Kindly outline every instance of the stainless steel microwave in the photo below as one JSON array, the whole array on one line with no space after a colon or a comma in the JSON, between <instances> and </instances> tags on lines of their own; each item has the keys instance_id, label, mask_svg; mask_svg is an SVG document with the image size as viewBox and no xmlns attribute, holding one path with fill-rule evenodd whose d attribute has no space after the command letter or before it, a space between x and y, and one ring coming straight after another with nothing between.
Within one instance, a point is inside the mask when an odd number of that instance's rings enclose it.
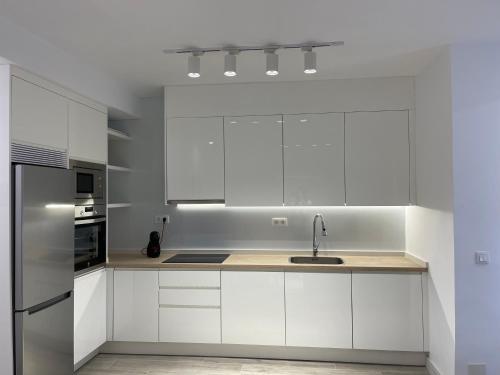
<instances>
[{"instance_id":1,"label":"stainless steel microwave","mask_svg":"<svg viewBox=\"0 0 500 375\"><path fill-rule=\"evenodd\" d=\"M106 192L106 165L72 160L70 162L70 167L74 170L75 180L75 197L77 204L105 204Z\"/></svg>"}]
</instances>

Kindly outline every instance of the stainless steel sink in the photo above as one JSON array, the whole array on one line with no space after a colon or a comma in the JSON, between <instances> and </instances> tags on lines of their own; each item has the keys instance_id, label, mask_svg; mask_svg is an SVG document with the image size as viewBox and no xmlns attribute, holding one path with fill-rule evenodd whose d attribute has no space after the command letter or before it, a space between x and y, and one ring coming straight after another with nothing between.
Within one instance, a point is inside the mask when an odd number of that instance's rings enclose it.
<instances>
[{"instance_id":1,"label":"stainless steel sink","mask_svg":"<svg viewBox=\"0 0 500 375\"><path fill-rule=\"evenodd\" d=\"M344 262L341 258L337 257L321 257L317 256L315 257L299 256L295 256L290 258L290 262L296 264L343 264Z\"/></svg>"}]
</instances>

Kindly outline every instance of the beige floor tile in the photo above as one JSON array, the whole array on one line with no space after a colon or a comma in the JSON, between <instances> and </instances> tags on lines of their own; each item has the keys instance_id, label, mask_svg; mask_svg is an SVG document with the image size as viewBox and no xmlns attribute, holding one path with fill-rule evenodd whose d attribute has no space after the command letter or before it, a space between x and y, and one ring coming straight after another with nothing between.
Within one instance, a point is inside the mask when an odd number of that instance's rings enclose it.
<instances>
[{"instance_id":1,"label":"beige floor tile","mask_svg":"<svg viewBox=\"0 0 500 375\"><path fill-rule=\"evenodd\" d=\"M391 366L356 364L300 361L228 358L167 356L133 355L123 355L101 354L96 357L78 371L76 375L114 375L118 374L129 375L249 375L429 375L424 367L399 366Z\"/></svg>"}]
</instances>

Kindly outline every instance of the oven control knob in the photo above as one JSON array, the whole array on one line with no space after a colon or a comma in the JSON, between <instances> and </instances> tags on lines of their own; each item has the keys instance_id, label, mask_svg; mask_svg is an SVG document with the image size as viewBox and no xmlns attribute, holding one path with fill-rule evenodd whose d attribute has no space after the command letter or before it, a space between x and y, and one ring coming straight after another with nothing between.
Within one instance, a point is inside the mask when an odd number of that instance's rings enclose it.
<instances>
[{"instance_id":1,"label":"oven control knob","mask_svg":"<svg viewBox=\"0 0 500 375\"><path fill-rule=\"evenodd\" d=\"M80 216L84 216L84 212L82 209L80 212Z\"/></svg>"},{"instance_id":2,"label":"oven control knob","mask_svg":"<svg viewBox=\"0 0 500 375\"><path fill-rule=\"evenodd\" d=\"M97 216L98 212L97 209L96 211L95 209L94 214L96 214Z\"/></svg>"}]
</instances>

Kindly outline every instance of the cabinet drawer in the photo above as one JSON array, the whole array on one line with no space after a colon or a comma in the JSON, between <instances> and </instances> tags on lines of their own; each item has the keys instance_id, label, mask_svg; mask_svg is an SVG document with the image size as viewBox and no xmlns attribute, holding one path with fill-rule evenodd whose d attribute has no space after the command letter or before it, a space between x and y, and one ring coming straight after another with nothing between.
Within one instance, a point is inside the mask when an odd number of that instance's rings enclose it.
<instances>
[{"instance_id":1,"label":"cabinet drawer","mask_svg":"<svg viewBox=\"0 0 500 375\"><path fill-rule=\"evenodd\" d=\"M208 290L200 289L161 289L159 292L159 304L162 305L191 306L220 306L220 289L206 289Z\"/></svg>"},{"instance_id":2,"label":"cabinet drawer","mask_svg":"<svg viewBox=\"0 0 500 375\"><path fill-rule=\"evenodd\" d=\"M161 307L159 310L159 342L166 342L189 343L221 343L220 318L220 308L167 308Z\"/></svg>"},{"instance_id":3,"label":"cabinet drawer","mask_svg":"<svg viewBox=\"0 0 500 375\"><path fill-rule=\"evenodd\" d=\"M166 270L164 271L159 271L159 283L160 287L176 287L199 288L220 288L220 271L196 271Z\"/></svg>"}]
</instances>

